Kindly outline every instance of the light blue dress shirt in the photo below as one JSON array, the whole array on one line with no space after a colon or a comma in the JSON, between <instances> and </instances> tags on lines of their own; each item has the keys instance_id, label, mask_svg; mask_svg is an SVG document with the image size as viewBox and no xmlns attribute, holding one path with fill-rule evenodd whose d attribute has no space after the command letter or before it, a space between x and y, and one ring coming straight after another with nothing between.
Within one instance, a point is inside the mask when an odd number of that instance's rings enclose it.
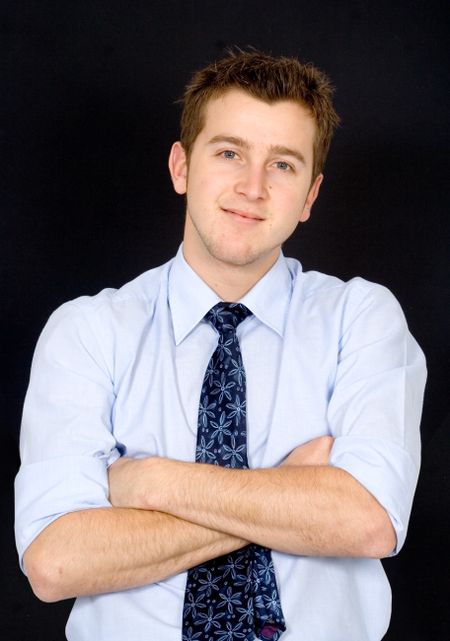
<instances>
[{"instance_id":1,"label":"light blue dress shirt","mask_svg":"<svg viewBox=\"0 0 450 641\"><path fill-rule=\"evenodd\" d=\"M37 344L25 406L21 436L22 465L16 480L16 538L20 556L42 529L65 512L108 506L107 467L123 453L134 458L156 455L187 461L194 461L199 395L204 371L217 342L217 334L202 317L220 299L187 265L180 250L174 260L147 272L118 290L109 289L65 304L52 315ZM274 266L241 301L255 314L237 328L247 375L247 417L249 462L251 467L277 466L293 448L318 436L331 434L335 439L330 462L354 475L388 511L398 537L397 552L404 542L420 461L419 425L425 376L424 356L409 332L399 305L388 289L357 278L347 283L316 272L302 272L299 262L281 255ZM304 557L272 552L287 628L282 641L380 641L389 625L391 603L391 591L380 561L371 559ZM69 641L179 641L186 573L164 581L129 591L78 598L66 627Z\"/></svg>"}]
</instances>

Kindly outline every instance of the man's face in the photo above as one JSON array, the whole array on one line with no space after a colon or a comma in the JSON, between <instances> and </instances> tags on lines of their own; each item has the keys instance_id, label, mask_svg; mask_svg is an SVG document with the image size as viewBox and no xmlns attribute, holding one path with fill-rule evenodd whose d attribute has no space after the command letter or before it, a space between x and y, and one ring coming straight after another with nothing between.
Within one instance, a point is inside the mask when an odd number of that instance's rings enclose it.
<instances>
[{"instance_id":1,"label":"man's face","mask_svg":"<svg viewBox=\"0 0 450 641\"><path fill-rule=\"evenodd\" d=\"M204 126L194 142L188 164L182 145L176 142L172 149L169 164L175 189L180 194L187 193L187 208L184 241L184 254L189 264L202 276L205 270L239 267L251 270L259 278L271 267L278 257L281 245L293 232L299 222L307 220L310 208L317 196L322 177L318 177L311 186L313 160L313 145L316 128L312 116L299 104L288 100L268 104L240 90L233 89L212 100L206 106Z\"/></svg>"}]
</instances>

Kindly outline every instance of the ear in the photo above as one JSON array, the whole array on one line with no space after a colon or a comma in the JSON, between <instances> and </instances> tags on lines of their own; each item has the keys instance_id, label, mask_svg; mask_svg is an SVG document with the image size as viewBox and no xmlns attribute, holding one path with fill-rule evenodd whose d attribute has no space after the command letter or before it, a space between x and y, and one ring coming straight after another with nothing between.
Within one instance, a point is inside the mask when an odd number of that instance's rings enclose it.
<instances>
[{"instance_id":1,"label":"ear","mask_svg":"<svg viewBox=\"0 0 450 641\"><path fill-rule=\"evenodd\" d=\"M173 145L170 152L168 164L173 185L176 192L181 195L186 193L187 187L187 161L186 154L181 142L177 141Z\"/></svg>"},{"instance_id":2,"label":"ear","mask_svg":"<svg viewBox=\"0 0 450 641\"><path fill-rule=\"evenodd\" d=\"M305 222L309 219L312 206L318 196L319 192L323 179L323 174L319 174L314 181L309 191L302 211L300 217L300 222Z\"/></svg>"}]
</instances>

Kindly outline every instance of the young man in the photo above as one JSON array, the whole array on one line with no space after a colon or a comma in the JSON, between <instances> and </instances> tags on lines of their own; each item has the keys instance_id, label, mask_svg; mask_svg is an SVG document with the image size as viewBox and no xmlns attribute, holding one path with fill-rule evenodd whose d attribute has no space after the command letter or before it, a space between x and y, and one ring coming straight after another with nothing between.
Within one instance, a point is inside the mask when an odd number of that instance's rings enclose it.
<instances>
[{"instance_id":1,"label":"young man","mask_svg":"<svg viewBox=\"0 0 450 641\"><path fill-rule=\"evenodd\" d=\"M67 627L68 640L251 640L378 641L383 637L390 619L390 589L379 559L399 551L404 541L419 467L419 426L425 371L423 355L409 332L398 304L388 290L358 278L347 283L319 273L303 273L297 260L284 258L280 248L299 223L308 219L322 181L322 168L337 119L332 106L330 85L322 72L293 60L239 51L195 74L185 93L181 140L173 145L168 162L174 188L187 199L184 239L176 258L117 290L109 290L65 304L52 316L37 346L24 412L21 443L22 466L17 478L17 541L24 569L36 594L46 602L78 596Z\"/></svg>"}]
</instances>

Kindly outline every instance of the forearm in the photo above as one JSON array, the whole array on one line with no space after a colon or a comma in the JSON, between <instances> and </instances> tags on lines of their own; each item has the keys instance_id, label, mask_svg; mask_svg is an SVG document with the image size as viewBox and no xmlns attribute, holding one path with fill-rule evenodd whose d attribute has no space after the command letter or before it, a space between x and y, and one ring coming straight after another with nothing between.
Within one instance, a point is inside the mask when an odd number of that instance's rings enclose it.
<instances>
[{"instance_id":1,"label":"forearm","mask_svg":"<svg viewBox=\"0 0 450 641\"><path fill-rule=\"evenodd\" d=\"M364 487L344 470L326 465L309 465L252 470L231 470L216 466L182 463L165 459L147 461L160 480L157 491L150 491L140 498L147 501L146 506L170 513L188 521L233 535L287 553L312 556L352 556L381 557L386 555L395 547L395 534L386 511ZM156 486L152 482L147 488Z\"/></svg>"},{"instance_id":2,"label":"forearm","mask_svg":"<svg viewBox=\"0 0 450 641\"><path fill-rule=\"evenodd\" d=\"M35 540L25 552L24 561L26 571L34 591L43 601L54 601L74 597L122 590L156 582L186 570L193 566L244 546L245 541L160 512L117 508L100 508L66 514L49 525Z\"/></svg>"}]
</instances>

